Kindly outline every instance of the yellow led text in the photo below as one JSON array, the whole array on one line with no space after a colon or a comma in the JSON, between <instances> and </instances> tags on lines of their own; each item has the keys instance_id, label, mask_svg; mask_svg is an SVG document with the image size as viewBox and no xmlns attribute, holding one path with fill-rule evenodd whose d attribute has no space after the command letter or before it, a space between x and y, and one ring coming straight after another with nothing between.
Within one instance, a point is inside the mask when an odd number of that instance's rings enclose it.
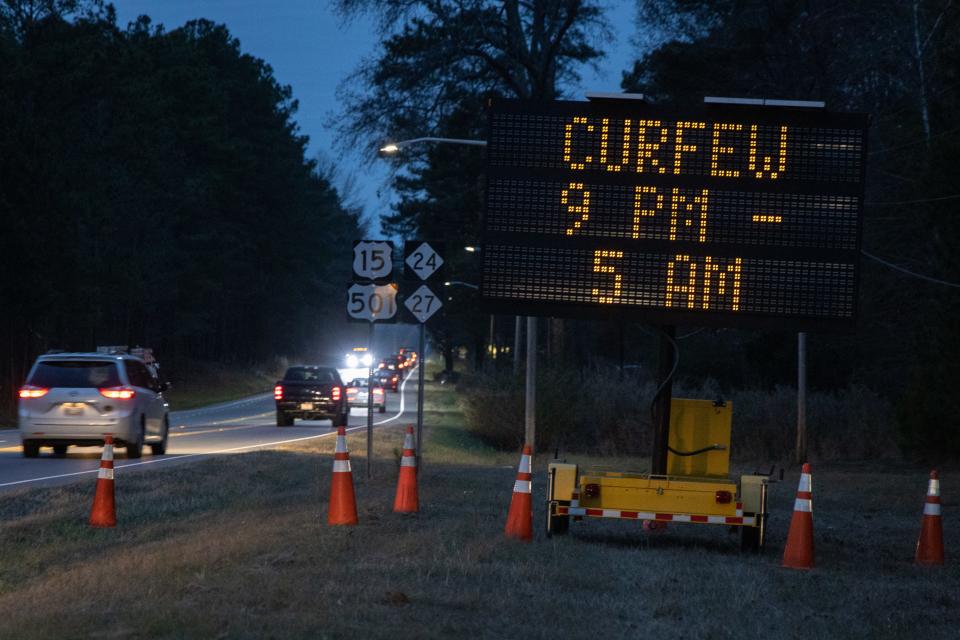
<instances>
[{"instance_id":1,"label":"yellow led text","mask_svg":"<svg viewBox=\"0 0 960 640\"><path fill-rule=\"evenodd\" d=\"M714 123L713 130L711 161L711 176L728 177L740 177L740 171L736 169L720 169L720 156L734 153L734 146L725 146L721 141L721 132L726 131L733 131L738 132L743 130L743 124Z\"/></svg>"},{"instance_id":2,"label":"yellow led text","mask_svg":"<svg viewBox=\"0 0 960 640\"><path fill-rule=\"evenodd\" d=\"M775 179L786 170L787 142L787 126L780 126L778 158L776 164L776 169L773 168L774 160L772 156L762 156L762 160L758 164L757 157L757 149L758 129L757 125L752 125L750 131L749 161L748 166L756 179L762 179L766 176L771 179Z\"/></svg>"},{"instance_id":3,"label":"yellow led text","mask_svg":"<svg viewBox=\"0 0 960 640\"><path fill-rule=\"evenodd\" d=\"M667 264L666 289L666 307L675 307L693 309L708 309L723 296L728 300L729 310L740 311L740 283L742 262L742 258L733 258L732 262L725 265L719 263L719 259L708 256L692 258L688 255L678 254ZM702 260L702 268L698 269L698 260ZM687 268L684 279L684 264Z\"/></svg>"},{"instance_id":4,"label":"yellow led text","mask_svg":"<svg viewBox=\"0 0 960 640\"><path fill-rule=\"evenodd\" d=\"M589 219L590 192L584 189L584 184L571 182L568 187L561 190L561 204L565 206L568 213L580 216L580 219L574 222L572 226L566 229L566 235L573 235L574 231L581 228L583 223ZM570 203L570 191L580 192L579 204L574 204Z\"/></svg>"},{"instance_id":5,"label":"yellow led text","mask_svg":"<svg viewBox=\"0 0 960 640\"><path fill-rule=\"evenodd\" d=\"M709 190L703 189L699 195L692 197L681 194L680 188L672 188L669 240L673 241L677 240L678 226L681 222L685 228L696 227L696 240L701 243L706 242L708 206L708 198Z\"/></svg>"},{"instance_id":6,"label":"yellow led text","mask_svg":"<svg viewBox=\"0 0 960 640\"><path fill-rule=\"evenodd\" d=\"M613 274L613 291L602 295L600 289L596 288L592 289L592 295L597 298L597 302L604 304L612 304L621 296L622 275L616 272L614 266L602 264L604 259L620 259L624 256L622 251L606 250L598 250L594 252L594 261L593 272L598 273Z\"/></svg>"}]
</instances>

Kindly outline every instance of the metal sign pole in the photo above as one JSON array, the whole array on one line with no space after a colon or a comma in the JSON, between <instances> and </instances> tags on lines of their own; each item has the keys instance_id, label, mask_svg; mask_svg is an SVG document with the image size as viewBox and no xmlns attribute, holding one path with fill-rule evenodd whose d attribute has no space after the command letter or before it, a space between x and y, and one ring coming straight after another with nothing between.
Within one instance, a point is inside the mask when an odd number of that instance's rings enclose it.
<instances>
[{"instance_id":1,"label":"metal sign pole","mask_svg":"<svg viewBox=\"0 0 960 640\"><path fill-rule=\"evenodd\" d=\"M420 323L419 332L418 361L418 386L417 409L416 447L417 465L418 471L422 465L422 450L421 446L422 440L424 395L425 369L426 354L425 353L425 323Z\"/></svg>"},{"instance_id":2,"label":"metal sign pole","mask_svg":"<svg viewBox=\"0 0 960 640\"><path fill-rule=\"evenodd\" d=\"M367 449L366 474L368 479L372 478L372 471L371 467L372 453L373 421L373 380L374 366L372 360L368 370L367 403ZM375 324L371 319L369 331L367 354L372 357L373 353L374 330Z\"/></svg>"},{"instance_id":3,"label":"metal sign pole","mask_svg":"<svg viewBox=\"0 0 960 640\"><path fill-rule=\"evenodd\" d=\"M807 356L806 332L799 332L798 337L798 380L797 413L796 463L806 463L807 435L806 412L807 380L806 362Z\"/></svg>"},{"instance_id":4,"label":"metal sign pole","mask_svg":"<svg viewBox=\"0 0 960 640\"><path fill-rule=\"evenodd\" d=\"M667 471L667 463L669 438L670 415L672 395L673 369L675 361L674 342L676 327L672 325L663 326L659 342L658 373L658 393L654 400L654 420L653 447L651 465L651 474L665 475Z\"/></svg>"},{"instance_id":5,"label":"metal sign pole","mask_svg":"<svg viewBox=\"0 0 960 640\"><path fill-rule=\"evenodd\" d=\"M536 371L537 349L537 318L528 316L526 343L527 350L526 357L525 417L525 443L535 450L536 414Z\"/></svg>"}]
</instances>

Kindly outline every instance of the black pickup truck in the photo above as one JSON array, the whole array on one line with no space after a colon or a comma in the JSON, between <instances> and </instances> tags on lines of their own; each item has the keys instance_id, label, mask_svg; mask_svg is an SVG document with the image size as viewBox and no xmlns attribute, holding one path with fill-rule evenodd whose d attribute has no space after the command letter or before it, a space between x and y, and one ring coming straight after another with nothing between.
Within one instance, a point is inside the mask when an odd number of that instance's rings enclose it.
<instances>
[{"instance_id":1,"label":"black pickup truck","mask_svg":"<svg viewBox=\"0 0 960 640\"><path fill-rule=\"evenodd\" d=\"M333 367L314 365L301 365L288 368L283 379L277 382L274 388L277 414L277 427L292 426L296 418L321 420L326 419L332 420L334 426L346 426L349 412L344 385L337 369Z\"/></svg>"}]
</instances>

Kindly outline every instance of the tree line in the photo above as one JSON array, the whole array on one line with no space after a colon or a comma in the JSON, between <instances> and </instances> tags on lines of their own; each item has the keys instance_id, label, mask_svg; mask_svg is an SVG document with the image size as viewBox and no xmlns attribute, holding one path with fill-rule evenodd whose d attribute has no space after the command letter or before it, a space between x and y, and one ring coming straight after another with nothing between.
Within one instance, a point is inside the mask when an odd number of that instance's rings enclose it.
<instances>
[{"instance_id":1,"label":"tree line","mask_svg":"<svg viewBox=\"0 0 960 640\"><path fill-rule=\"evenodd\" d=\"M0 272L0 355L3 404L10 403L35 355L49 349L86 350L105 344L145 345L155 348L165 364L198 360L252 362L317 347L324 317L342 318L342 286L350 278L346 241L358 237L358 212L346 209L331 182L306 155L307 141L293 120L298 105L289 87L278 84L268 63L246 54L225 26L200 19L168 31L143 18L120 28L113 9L98 2L5 0L0 7L0 245L5 267Z\"/></svg>"},{"instance_id":2,"label":"tree line","mask_svg":"<svg viewBox=\"0 0 960 640\"><path fill-rule=\"evenodd\" d=\"M960 194L957 187L960 133L956 120L960 98L960 6L949 0L857 0L841 3L819 0L636 0L635 62L622 73L621 90L645 94L651 103L668 106L696 106L705 95L826 101L828 109L867 112L871 118L858 326L854 333L810 336L809 379L815 389L842 389L847 385L867 385L896 404L903 449L924 455L960 454L960 393L960 360L952 356L960 350L960 257ZM399 139L431 135L458 138L483 138L486 130L485 102L490 96L539 100L578 99L577 75L604 55L609 33L602 3L591 0L435 0L340 0L338 7L348 16L368 12L378 17L384 41L379 54L363 64L342 91L347 113L360 114L343 128L345 139L376 145L388 133ZM399 234L473 243L479 239L484 201L483 160L473 149L439 145L401 157L393 182L401 198L383 219L384 227ZM772 331L704 330L684 329L682 378L718 380L728 391L795 383L796 335ZM540 346L561 366L580 366L599 357L654 364L656 344L641 325L552 321L546 324ZM461 314L450 312L437 331L442 342L469 343L480 357L487 328L485 317L465 304ZM477 271L466 256L455 256L451 269L466 279ZM499 344L509 344L512 321L498 321Z\"/></svg>"}]
</instances>

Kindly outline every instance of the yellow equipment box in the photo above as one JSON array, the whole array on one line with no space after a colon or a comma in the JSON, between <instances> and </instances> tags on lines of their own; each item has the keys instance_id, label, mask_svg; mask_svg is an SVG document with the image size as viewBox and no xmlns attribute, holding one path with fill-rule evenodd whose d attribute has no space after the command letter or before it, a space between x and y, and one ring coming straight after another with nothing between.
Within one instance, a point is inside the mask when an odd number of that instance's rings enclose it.
<instances>
[{"instance_id":1,"label":"yellow equipment box","mask_svg":"<svg viewBox=\"0 0 960 640\"><path fill-rule=\"evenodd\" d=\"M732 404L703 400L674 398L671 402L670 427L668 444L667 475L707 478L727 478L729 474L729 450L731 438Z\"/></svg>"}]
</instances>

